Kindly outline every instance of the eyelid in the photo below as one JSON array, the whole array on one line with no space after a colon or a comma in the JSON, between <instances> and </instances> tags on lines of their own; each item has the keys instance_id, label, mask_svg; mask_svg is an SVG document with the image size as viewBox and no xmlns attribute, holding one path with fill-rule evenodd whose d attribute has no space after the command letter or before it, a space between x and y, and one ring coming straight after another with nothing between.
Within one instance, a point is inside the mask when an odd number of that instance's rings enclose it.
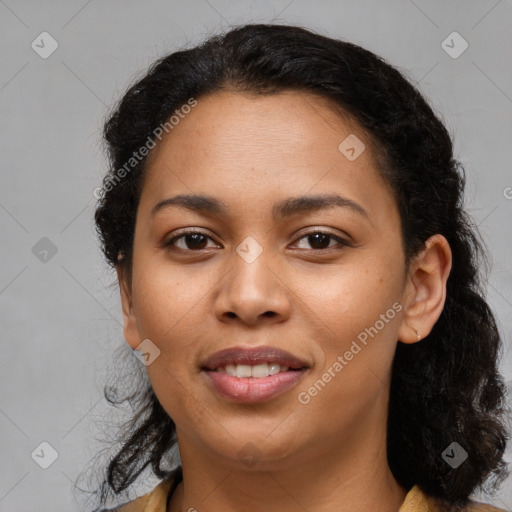
<instances>
[{"instance_id":1,"label":"eyelid","mask_svg":"<svg viewBox=\"0 0 512 512\"><path fill-rule=\"evenodd\" d=\"M337 241L339 245L352 247L352 243L348 239L348 235L345 237L334 233L328 229L319 227L315 228L313 227L307 231L297 235L295 239L295 243L308 236L319 233L329 236ZM163 242L162 247L173 247L173 242L188 234L200 234L208 238L218 244L215 239L204 231L202 231L198 228L183 228L183 230L172 236L170 239ZM313 252L320 252L334 249L336 246L323 249L309 249ZM200 252L200 250L194 251L190 250L190 252ZM301 249L307 251L308 249Z\"/></svg>"},{"instance_id":2,"label":"eyelid","mask_svg":"<svg viewBox=\"0 0 512 512\"><path fill-rule=\"evenodd\" d=\"M175 241L186 235L191 234L199 234L204 236L217 243L212 236L207 233L206 231L202 231L203 228L183 228L183 230L179 231L170 238L165 240L161 243L163 248L170 246L172 246ZM198 251L192 251L195 252L200 252Z\"/></svg>"},{"instance_id":3,"label":"eyelid","mask_svg":"<svg viewBox=\"0 0 512 512\"><path fill-rule=\"evenodd\" d=\"M307 236L319 233L329 236L336 240L341 244L345 245L350 246L352 245L350 237L348 234L342 235L343 234L338 234L334 232L329 229L321 227L313 227L304 232L301 233L296 236L297 241Z\"/></svg>"}]
</instances>

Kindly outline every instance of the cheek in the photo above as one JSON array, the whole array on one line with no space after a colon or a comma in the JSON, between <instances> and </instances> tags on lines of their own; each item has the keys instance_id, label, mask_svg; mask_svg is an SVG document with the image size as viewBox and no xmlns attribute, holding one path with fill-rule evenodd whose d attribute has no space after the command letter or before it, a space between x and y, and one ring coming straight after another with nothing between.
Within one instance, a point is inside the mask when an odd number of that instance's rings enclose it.
<instances>
[{"instance_id":1,"label":"cheek","mask_svg":"<svg viewBox=\"0 0 512 512\"><path fill-rule=\"evenodd\" d=\"M149 338L160 350L158 358L146 368L151 385L159 401L168 414L176 423L190 425L201 420L202 409L197 407L197 401L188 390L189 386L185 382L191 378L191 368L197 348L197 339L199 332L199 327L193 319L195 312L194 306L200 307L200 299L204 294L199 287L179 271L148 264L133 275L138 278L133 287L133 298L136 311L137 323L141 339Z\"/></svg>"},{"instance_id":2,"label":"cheek","mask_svg":"<svg viewBox=\"0 0 512 512\"><path fill-rule=\"evenodd\" d=\"M399 265L389 259L379 258L361 258L357 261L352 261L348 264L324 269L320 272L316 269L311 270L297 269L287 278L295 284L290 286L300 298L299 303L305 304L304 312L313 321L317 318L326 330L328 337L343 340L374 324L401 296L403 284L402 270Z\"/></svg>"},{"instance_id":3,"label":"cheek","mask_svg":"<svg viewBox=\"0 0 512 512\"><path fill-rule=\"evenodd\" d=\"M319 363L310 377L296 393L298 412L317 419L310 433L316 436L319 428L325 437L339 435L339 432L349 432L363 424L370 414L385 414L390 372L396 346L396 338L399 322L400 302L394 301L383 281L381 290L374 288L370 295L358 285L359 292L351 294L347 293L334 296L317 298L319 307L316 312L323 317L321 324L328 325L329 329L323 329L315 340L323 352L322 357L317 359ZM304 428L308 428L307 421Z\"/></svg>"},{"instance_id":4,"label":"cheek","mask_svg":"<svg viewBox=\"0 0 512 512\"><path fill-rule=\"evenodd\" d=\"M176 268L171 268L148 260L145 265L134 270L133 299L140 335L158 340L164 340L183 324L184 320L204 293L196 282L186 277L186 273Z\"/></svg>"},{"instance_id":5,"label":"cheek","mask_svg":"<svg viewBox=\"0 0 512 512\"><path fill-rule=\"evenodd\" d=\"M403 268L389 259L381 258L380 261L361 260L360 264L340 269L329 276L325 275L312 286L300 286L301 301L310 306L303 311L308 317L310 326L318 325L315 341L323 352L321 360L308 384L317 383L307 394L306 401L317 394L313 401L327 406L331 400L351 403L346 407L358 409L353 399L372 400L387 381L395 350L398 330L400 323L402 306L399 301L403 284L401 279Z\"/></svg>"}]
</instances>

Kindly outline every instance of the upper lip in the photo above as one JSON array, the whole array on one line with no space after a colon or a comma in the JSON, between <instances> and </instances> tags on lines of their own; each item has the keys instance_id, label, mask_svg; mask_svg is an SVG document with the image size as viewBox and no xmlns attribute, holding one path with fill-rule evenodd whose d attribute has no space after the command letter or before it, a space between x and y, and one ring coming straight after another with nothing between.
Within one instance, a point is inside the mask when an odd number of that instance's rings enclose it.
<instances>
[{"instance_id":1,"label":"upper lip","mask_svg":"<svg viewBox=\"0 0 512 512\"><path fill-rule=\"evenodd\" d=\"M308 367L307 363L301 360L284 350L269 346L248 347L235 347L222 350L215 353L206 360L202 366L203 369L212 370L231 364L232 365L244 364L249 365L255 365L265 363L277 363L283 366L287 366L293 369L298 369Z\"/></svg>"}]
</instances>

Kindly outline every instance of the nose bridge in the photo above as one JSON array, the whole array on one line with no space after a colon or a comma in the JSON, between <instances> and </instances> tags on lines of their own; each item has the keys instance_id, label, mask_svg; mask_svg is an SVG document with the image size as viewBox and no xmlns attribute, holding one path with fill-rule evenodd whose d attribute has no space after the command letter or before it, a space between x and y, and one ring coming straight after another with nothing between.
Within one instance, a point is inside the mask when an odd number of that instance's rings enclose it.
<instances>
[{"instance_id":1,"label":"nose bridge","mask_svg":"<svg viewBox=\"0 0 512 512\"><path fill-rule=\"evenodd\" d=\"M218 315L230 316L234 314L247 322L254 322L261 315L271 312L279 316L286 315L289 309L287 297L276 271L272 267L273 255L271 249L265 247L253 236L248 236L235 248L230 262L231 268L227 274L217 299L216 310Z\"/></svg>"},{"instance_id":2,"label":"nose bridge","mask_svg":"<svg viewBox=\"0 0 512 512\"><path fill-rule=\"evenodd\" d=\"M271 250L267 247L264 248L262 237L259 237L262 244L253 236L247 236L241 243L236 246L232 261L231 291L240 294L247 292L254 297L261 295L268 298L272 291L272 286L270 282L275 278L269 267Z\"/></svg>"}]
</instances>

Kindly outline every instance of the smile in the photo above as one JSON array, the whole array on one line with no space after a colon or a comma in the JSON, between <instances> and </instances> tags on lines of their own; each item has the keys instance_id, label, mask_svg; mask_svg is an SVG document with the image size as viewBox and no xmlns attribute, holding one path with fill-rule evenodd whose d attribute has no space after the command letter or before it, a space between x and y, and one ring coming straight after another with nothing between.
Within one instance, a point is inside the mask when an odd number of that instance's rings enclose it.
<instances>
[{"instance_id":1,"label":"smile","mask_svg":"<svg viewBox=\"0 0 512 512\"><path fill-rule=\"evenodd\" d=\"M292 370L285 367L280 367L277 373L270 375L253 376L252 372L264 372L257 367L269 366L265 365L257 365L253 366L245 365L227 365L226 372L215 370L203 370L208 385L212 387L214 391L230 401L237 403L250 403L267 401L283 393L296 385L302 378L307 371L307 368ZM239 374L243 375L251 371L251 376L236 376ZM232 371L236 371L237 375L229 375Z\"/></svg>"}]
</instances>

